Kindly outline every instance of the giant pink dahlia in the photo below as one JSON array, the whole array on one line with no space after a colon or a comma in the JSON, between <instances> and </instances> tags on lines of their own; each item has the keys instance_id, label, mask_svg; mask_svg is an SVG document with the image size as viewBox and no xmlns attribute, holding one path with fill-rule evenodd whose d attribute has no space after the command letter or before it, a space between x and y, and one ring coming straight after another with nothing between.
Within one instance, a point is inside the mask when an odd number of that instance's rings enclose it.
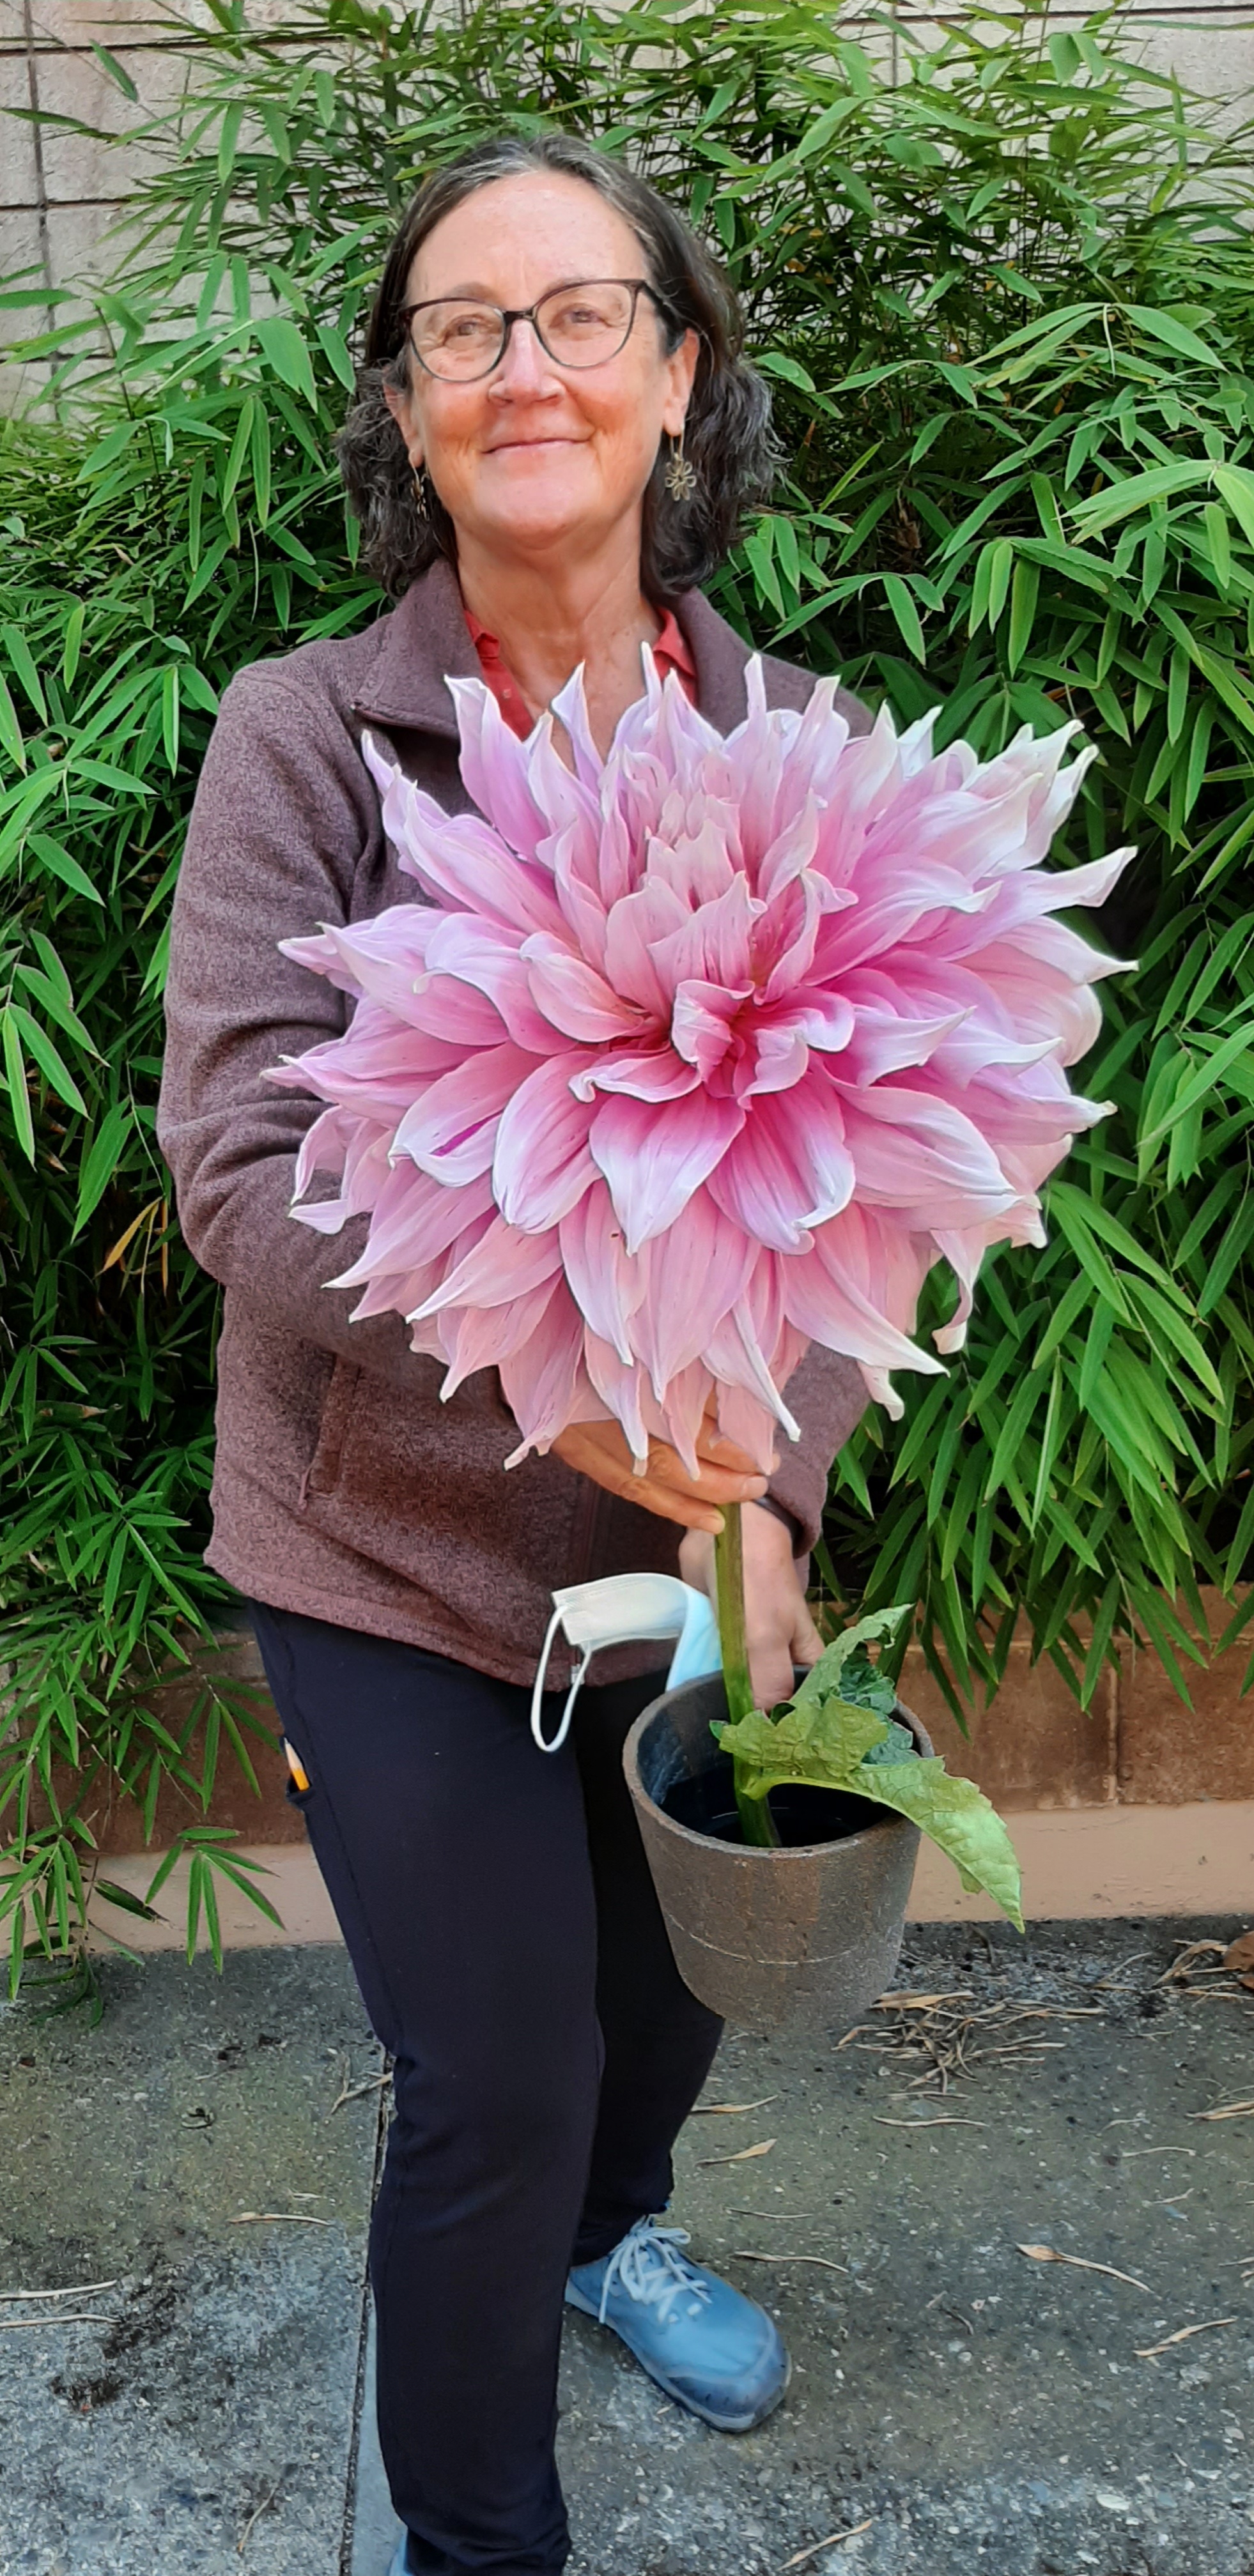
<instances>
[{"instance_id":1,"label":"giant pink dahlia","mask_svg":"<svg viewBox=\"0 0 1254 2576\"><path fill-rule=\"evenodd\" d=\"M330 1171L341 1191L293 1211L327 1232L369 1210L365 1250L334 1285L362 1288L357 1316L396 1309L410 1322L413 1346L447 1361L446 1394L471 1372L495 1364L527 1450L544 1449L571 1420L616 1416L641 1457L651 1433L667 1436L687 1461L712 1389L722 1427L765 1465L779 1424L795 1437L785 1385L811 1339L856 1361L872 1394L900 1413L889 1372L942 1366L910 1338L926 1271L945 1258L961 1292L939 1348L961 1345L982 1252L996 1240L1043 1241L1038 1191L1076 1133L1104 1112L1070 1091L1063 1068L1087 1051L1100 1025L1092 984L1114 965L1053 916L1103 899L1130 852L1054 875L1040 865L1075 796L1087 759L1060 766L1071 726L1039 741L1026 730L987 764L962 742L934 753L928 720L898 735L886 709L866 737L851 738L823 681L803 712L767 710L760 664L749 664L747 720L724 739L645 660L646 695L625 714L604 762L591 739L578 674L555 705L573 746L573 770L555 749L551 716L518 741L482 683L454 679L464 781L480 813L451 818L365 742L389 837L426 898L283 946L356 999L348 1031L274 1071L327 1102L299 1154L295 1196Z\"/></svg>"}]
</instances>

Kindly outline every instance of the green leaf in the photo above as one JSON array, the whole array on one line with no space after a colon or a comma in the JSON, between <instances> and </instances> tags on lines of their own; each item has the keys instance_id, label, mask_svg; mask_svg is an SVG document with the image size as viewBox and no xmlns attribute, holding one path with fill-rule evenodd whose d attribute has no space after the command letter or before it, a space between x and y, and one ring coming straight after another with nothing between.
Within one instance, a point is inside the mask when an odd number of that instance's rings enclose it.
<instances>
[{"instance_id":1,"label":"green leaf","mask_svg":"<svg viewBox=\"0 0 1254 2576\"><path fill-rule=\"evenodd\" d=\"M41 722L46 724L48 720L48 707L43 685L28 644L20 629L11 624L5 624L0 630L0 638L12 666Z\"/></svg>"},{"instance_id":2,"label":"green leaf","mask_svg":"<svg viewBox=\"0 0 1254 2576\"><path fill-rule=\"evenodd\" d=\"M0 673L0 743L23 774L27 768L26 748L16 710L7 683Z\"/></svg>"},{"instance_id":3,"label":"green leaf","mask_svg":"<svg viewBox=\"0 0 1254 2576\"><path fill-rule=\"evenodd\" d=\"M1212 368L1221 367L1226 363L1199 337L1167 313L1139 305L1126 307L1128 317L1141 330L1175 352Z\"/></svg>"},{"instance_id":4,"label":"green leaf","mask_svg":"<svg viewBox=\"0 0 1254 2576\"><path fill-rule=\"evenodd\" d=\"M814 378L802 364L787 353L771 350L756 355L755 363L760 372L773 375L807 393L814 394L816 390Z\"/></svg>"},{"instance_id":5,"label":"green leaf","mask_svg":"<svg viewBox=\"0 0 1254 2576\"><path fill-rule=\"evenodd\" d=\"M111 81L132 104L139 104L139 93L130 75L112 52L97 42L89 39L89 49Z\"/></svg>"},{"instance_id":6,"label":"green leaf","mask_svg":"<svg viewBox=\"0 0 1254 2576\"><path fill-rule=\"evenodd\" d=\"M142 1900L131 1891L114 1882L97 1878L93 1891L96 1896L147 1921L157 1921L161 1919L156 1909Z\"/></svg>"},{"instance_id":7,"label":"green leaf","mask_svg":"<svg viewBox=\"0 0 1254 2576\"><path fill-rule=\"evenodd\" d=\"M1218 502L1208 501L1203 506L1203 519L1208 547L1220 588L1226 593L1230 588L1232 576L1232 560L1228 516Z\"/></svg>"},{"instance_id":8,"label":"green leaf","mask_svg":"<svg viewBox=\"0 0 1254 2576\"><path fill-rule=\"evenodd\" d=\"M995 628L1001 617L1009 591L1014 561L1014 546L1008 538L1000 538L993 544L990 557L988 611L989 628Z\"/></svg>"},{"instance_id":9,"label":"green leaf","mask_svg":"<svg viewBox=\"0 0 1254 2576\"><path fill-rule=\"evenodd\" d=\"M845 1702L829 1691L826 1695L795 1700L776 1721L758 1711L736 1722L723 1722L717 1731L721 1749L732 1756L748 1794L761 1797L783 1782L842 1788L870 1749L886 1740L889 1731L884 1719L874 1711Z\"/></svg>"},{"instance_id":10,"label":"green leaf","mask_svg":"<svg viewBox=\"0 0 1254 2576\"><path fill-rule=\"evenodd\" d=\"M804 1706L829 1694L835 1689L851 1657L862 1655L870 1643L894 1648L911 1616L912 1603L906 1602L884 1610L870 1613L842 1630L828 1646L797 1689L794 1705Z\"/></svg>"},{"instance_id":11,"label":"green leaf","mask_svg":"<svg viewBox=\"0 0 1254 2576\"><path fill-rule=\"evenodd\" d=\"M132 1116L128 1104L115 1102L107 1111L99 1128L84 1154L80 1169L78 1198L74 1229L76 1237L94 1211L110 1182L132 1130Z\"/></svg>"},{"instance_id":12,"label":"green leaf","mask_svg":"<svg viewBox=\"0 0 1254 2576\"><path fill-rule=\"evenodd\" d=\"M41 832L31 832L28 846L48 871L73 891L99 906L103 904L104 898L76 859L55 839Z\"/></svg>"},{"instance_id":13,"label":"green leaf","mask_svg":"<svg viewBox=\"0 0 1254 2576\"><path fill-rule=\"evenodd\" d=\"M899 1764L863 1762L848 1787L908 1817L940 1847L957 1867L964 1890L983 1890L1001 1907L1017 1930L1024 1931L1020 1867L1006 1826L982 1791L969 1780L948 1774L941 1758L916 1758Z\"/></svg>"},{"instance_id":14,"label":"green leaf","mask_svg":"<svg viewBox=\"0 0 1254 2576\"><path fill-rule=\"evenodd\" d=\"M311 410L317 411L317 394L309 352L299 328L288 316L270 315L259 318L255 326L258 340L269 363L281 380L304 399Z\"/></svg>"},{"instance_id":15,"label":"green leaf","mask_svg":"<svg viewBox=\"0 0 1254 2576\"><path fill-rule=\"evenodd\" d=\"M57 1094L65 1103L85 1116L88 1108L80 1090L59 1052L46 1032L23 1006L15 1002L9 1005L8 1018L19 1032L27 1050Z\"/></svg>"},{"instance_id":16,"label":"green leaf","mask_svg":"<svg viewBox=\"0 0 1254 2576\"><path fill-rule=\"evenodd\" d=\"M1174 465L1155 468L1135 476L1116 479L1109 490L1074 506L1072 515L1086 533L1095 534L1163 498L1211 483L1213 470L1208 466L1184 462Z\"/></svg>"},{"instance_id":17,"label":"green leaf","mask_svg":"<svg viewBox=\"0 0 1254 2576\"><path fill-rule=\"evenodd\" d=\"M896 573L887 573L884 577L885 596L899 631L908 649L920 663L926 662L926 646L923 629L913 595L905 579Z\"/></svg>"},{"instance_id":18,"label":"green leaf","mask_svg":"<svg viewBox=\"0 0 1254 2576\"><path fill-rule=\"evenodd\" d=\"M1008 669L1012 674L1017 671L1030 640L1035 619L1041 573L1037 563L1021 556L1014 566L1007 650Z\"/></svg>"},{"instance_id":19,"label":"green leaf","mask_svg":"<svg viewBox=\"0 0 1254 2576\"><path fill-rule=\"evenodd\" d=\"M1217 489L1248 540L1254 545L1254 473L1243 467L1217 464L1213 470L1213 479Z\"/></svg>"},{"instance_id":20,"label":"green leaf","mask_svg":"<svg viewBox=\"0 0 1254 2576\"><path fill-rule=\"evenodd\" d=\"M797 1696L776 1721L760 1713L717 1729L722 1750L734 1758L739 1792L760 1798L786 1783L847 1791L903 1814L930 1835L957 1865L965 1888L983 1888L1023 1930L1019 1868L1006 1829L983 1793L972 1782L948 1775L940 1757L894 1759L902 1730L890 1726L875 1711L851 1705L829 1691L825 1696Z\"/></svg>"},{"instance_id":21,"label":"green leaf","mask_svg":"<svg viewBox=\"0 0 1254 2576\"><path fill-rule=\"evenodd\" d=\"M19 1145L31 1164L35 1163L35 1143L26 1072L16 1017L11 1007L0 1008L0 1046L15 1131Z\"/></svg>"}]
</instances>

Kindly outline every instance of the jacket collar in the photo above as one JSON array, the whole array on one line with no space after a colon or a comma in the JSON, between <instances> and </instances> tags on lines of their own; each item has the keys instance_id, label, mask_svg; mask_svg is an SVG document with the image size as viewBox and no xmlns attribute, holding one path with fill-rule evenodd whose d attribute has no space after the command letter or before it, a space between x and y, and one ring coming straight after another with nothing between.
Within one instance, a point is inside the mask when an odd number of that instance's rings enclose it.
<instances>
[{"instance_id":1,"label":"jacket collar","mask_svg":"<svg viewBox=\"0 0 1254 2576\"><path fill-rule=\"evenodd\" d=\"M354 703L354 711L364 719L402 730L420 730L457 740L457 723L446 677L482 677L481 668L466 622L457 578L448 562L439 558L416 580L393 611L379 620L373 632L379 640L375 660ZM743 721L746 710L744 675L749 649L698 591L688 591L675 602L675 614L691 650L697 673L697 703L701 713L721 733Z\"/></svg>"}]
</instances>

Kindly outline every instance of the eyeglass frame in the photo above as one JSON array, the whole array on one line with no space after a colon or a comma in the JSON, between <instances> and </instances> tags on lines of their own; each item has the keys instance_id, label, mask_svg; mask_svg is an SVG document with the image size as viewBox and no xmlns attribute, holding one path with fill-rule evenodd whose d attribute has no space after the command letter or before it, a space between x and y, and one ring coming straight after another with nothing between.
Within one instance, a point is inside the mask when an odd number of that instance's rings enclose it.
<instances>
[{"instance_id":1,"label":"eyeglass frame","mask_svg":"<svg viewBox=\"0 0 1254 2576\"><path fill-rule=\"evenodd\" d=\"M607 363L624 349L634 330L640 292L647 292L664 320L674 322L677 318L652 282L644 278L596 278L565 281L547 290L530 308L500 309L487 298L452 295L428 298L401 307L396 318L404 343L433 382L469 384L485 381L505 359L514 323L530 321L540 347L553 365L582 372ZM611 283L631 290L632 300L627 326L617 349L605 357L584 362L558 359L542 336L535 315L550 298L580 287L592 287ZM489 366L473 377L443 377L426 362L412 340L410 325L415 313L441 303L476 305L499 314L503 331L499 350Z\"/></svg>"}]
</instances>

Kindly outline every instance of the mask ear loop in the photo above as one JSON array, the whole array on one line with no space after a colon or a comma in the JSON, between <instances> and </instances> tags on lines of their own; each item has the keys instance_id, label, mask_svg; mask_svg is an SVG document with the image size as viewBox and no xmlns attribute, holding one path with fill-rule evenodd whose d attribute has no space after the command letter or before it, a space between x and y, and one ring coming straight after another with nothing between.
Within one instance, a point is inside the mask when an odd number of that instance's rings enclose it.
<instances>
[{"instance_id":1,"label":"mask ear loop","mask_svg":"<svg viewBox=\"0 0 1254 2576\"><path fill-rule=\"evenodd\" d=\"M544 1682L554 1640L563 1616L562 1610L557 1608L550 1619L532 1693L530 1721L533 1740L542 1753L555 1754L563 1748L569 1732L576 1699L592 1658L593 1649L586 1649L572 1680L558 1731L552 1739L545 1739L542 1718L542 1698Z\"/></svg>"}]
</instances>

